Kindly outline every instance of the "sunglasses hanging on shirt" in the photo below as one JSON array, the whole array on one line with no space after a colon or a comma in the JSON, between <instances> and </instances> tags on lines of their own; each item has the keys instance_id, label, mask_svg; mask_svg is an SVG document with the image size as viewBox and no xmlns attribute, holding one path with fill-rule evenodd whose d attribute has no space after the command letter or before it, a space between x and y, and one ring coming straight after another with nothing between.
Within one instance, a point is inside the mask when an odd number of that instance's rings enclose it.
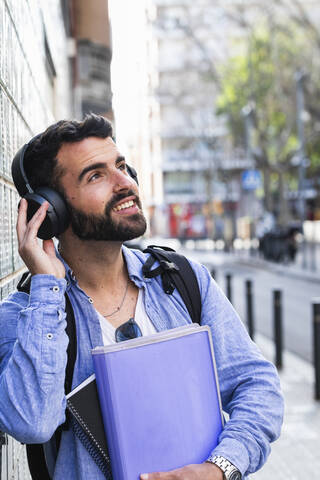
<instances>
[{"instance_id":1,"label":"sunglasses hanging on shirt","mask_svg":"<svg viewBox=\"0 0 320 480\"><path fill-rule=\"evenodd\" d=\"M139 326L135 321L134 318L130 318L128 321L118 327L115 332L115 338L116 342L120 342L140 337L143 335Z\"/></svg>"}]
</instances>

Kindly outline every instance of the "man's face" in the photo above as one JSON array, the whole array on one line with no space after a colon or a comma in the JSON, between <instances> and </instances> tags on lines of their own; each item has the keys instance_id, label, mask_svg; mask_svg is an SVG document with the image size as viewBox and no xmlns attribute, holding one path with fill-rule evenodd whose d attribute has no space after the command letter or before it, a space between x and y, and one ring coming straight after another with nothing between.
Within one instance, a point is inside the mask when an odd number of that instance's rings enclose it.
<instances>
[{"instance_id":1,"label":"man's face","mask_svg":"<svg viewBox=\"0 0 320 480\"><path fill-rule=\"evenodd\" d=\"M84 240L109 241L126 241L142 235L146 229L146 221L142 212L141 203L139 199L137 185L127 172L125 160L110 137L103 139L95 137L89 137L79 142L63 144L58 153L58 167L63 170L59 182L69 209L71 217L71 227L75 235Z\"/></svg>"}]
</instances>

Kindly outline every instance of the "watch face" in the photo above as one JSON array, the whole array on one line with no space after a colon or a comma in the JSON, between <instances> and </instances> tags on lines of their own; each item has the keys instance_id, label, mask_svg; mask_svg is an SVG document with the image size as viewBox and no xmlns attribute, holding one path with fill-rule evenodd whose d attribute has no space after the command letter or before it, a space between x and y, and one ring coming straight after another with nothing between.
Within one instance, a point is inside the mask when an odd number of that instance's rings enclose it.
<instances>
[{"instance_id":1,"label":"watch face","mask_svg":"<svg viewBox=\"0 0 320 480\"><path fill-rule=\"evenodd\" d=\"M229 480L241 480L242 477L240 472L239 471L235 472L231 473L231 474L228 479Z\"/></svg>"}]
</instances>

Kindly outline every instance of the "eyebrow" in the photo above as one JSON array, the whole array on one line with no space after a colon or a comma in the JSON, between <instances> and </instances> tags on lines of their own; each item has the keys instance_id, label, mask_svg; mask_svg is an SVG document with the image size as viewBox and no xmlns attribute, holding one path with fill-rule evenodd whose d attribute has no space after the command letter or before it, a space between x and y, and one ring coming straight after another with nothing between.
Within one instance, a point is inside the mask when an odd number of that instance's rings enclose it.
<instances>
[{"instance_id":1,"label":"eyebrow","mask_svg":"<svg viewBox=\"0 0 320 480\"><path fill-rule=\"evenodd\" d=\"M106 168L106 163L102 162L96 162L96 163L89 165L83 169L80 173L78 177L78 182L80 183L85 175L89 172L93 170L98 169ZM116 167L119 163L120 163L126 160L124 156L118 156L115 162Z\"/></svg>"}]
</instances>

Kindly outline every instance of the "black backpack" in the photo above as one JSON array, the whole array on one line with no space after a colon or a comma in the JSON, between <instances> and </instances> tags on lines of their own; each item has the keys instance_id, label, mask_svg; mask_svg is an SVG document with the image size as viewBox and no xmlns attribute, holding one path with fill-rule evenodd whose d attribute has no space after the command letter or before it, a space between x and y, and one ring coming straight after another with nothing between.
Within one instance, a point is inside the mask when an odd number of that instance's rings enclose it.
<instances>
[{"instance_id":1,"label":"black backpack","mask_svg":"<svg viewBox=\"0 0 320 480\"><path fill-rule=\"evenodd\" d=\"M152 278L160 275L164 291L170 296L176 287L186 306L193 323L200 324L201 314L201 297L197 278L188 260L182 255L178 254L171 248L152 245L146 248L143 252L151 254L141 269L145 278ZM69 393L71 390L74 366L77 352L76 325L73 310L68 295L65 293L66 305L66 319L67 323L66 332L69 338L69 342L67 350L67 361L65 383L65 394ZM29 468L32 480L52 480L48 472L42 444L30 444L26 446L27 448L27 455ZM17 286L17 290L30 294L31 276L30 272L25 272L22 276ZM60 444L62 431L69 428L68 415L66 422L55 431L54 436L58 451ZM159 264L156 268L152 268L157 260Z\"/></svg>"}]
</instances>

